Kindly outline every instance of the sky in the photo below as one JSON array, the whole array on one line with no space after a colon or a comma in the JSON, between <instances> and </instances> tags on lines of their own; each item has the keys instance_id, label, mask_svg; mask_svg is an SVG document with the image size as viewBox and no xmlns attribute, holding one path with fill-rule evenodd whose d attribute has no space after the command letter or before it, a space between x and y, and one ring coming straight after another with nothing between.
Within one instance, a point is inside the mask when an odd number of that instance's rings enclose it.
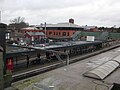
<instances>
[{"instance_id":1,"label":"sky","mask_svg":"<svg viewBox=\"0 0 120 90\"><path fill-rule=\"evenodd\" d=\"M11 22L9 21L20 16L21 17L25 17L25 21L31 25L40 25L40 24L45 22L48 23L59 23L68 22L69 19L72 18L75 20L75 24L77 24L83 26L83 25L98 26L111 27L115 25L117 26L115 27L120 27L120 0L0 0L0 10L2 13L2 22L8 24Z\"/></svg>"}]
</instances>

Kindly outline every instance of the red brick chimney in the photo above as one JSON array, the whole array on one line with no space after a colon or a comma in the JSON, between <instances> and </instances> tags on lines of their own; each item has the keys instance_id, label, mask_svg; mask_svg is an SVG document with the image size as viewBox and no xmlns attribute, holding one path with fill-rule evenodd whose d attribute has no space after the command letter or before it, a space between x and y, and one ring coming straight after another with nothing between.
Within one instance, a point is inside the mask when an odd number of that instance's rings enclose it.
<instances>
[{"instance_id":1,"label":"red brick chimney","mask_svg":"<svg viewBox=\"0 0 120 90\"><path fill-rule=\"evenodd\" d=\"M69 23L75 24L74 23L74 19L70 18L72 19L69 19Z\"/></svg>"}]
</instances>

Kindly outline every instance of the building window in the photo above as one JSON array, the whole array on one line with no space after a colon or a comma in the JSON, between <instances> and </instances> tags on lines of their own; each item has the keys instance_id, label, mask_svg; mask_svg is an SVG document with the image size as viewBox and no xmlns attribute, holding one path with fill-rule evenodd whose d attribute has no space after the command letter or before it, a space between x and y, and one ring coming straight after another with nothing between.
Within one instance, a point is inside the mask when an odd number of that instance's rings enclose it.
<instances>
[{"instance_id":1,"label":"building window","mask_svg":"<svg viewBox=\"0 0 120 90\"><path fill-rule=\"evenodd\" d=\"M52 35L52 32L49 32L49 35Z\"/></svg>"},{"instance_id":2,"label":"building window","mask_svg":"<svg viewBox=\"0 0 120 90\"><path fill-rule=\"evenodd\" d=\"M6 33L6 39L10 39L10 33Z\"/></svg>"},{"instance_id":3,"label":"building window","mask_svg":"<svg viewBox=\"0 0 120 90\"><path fill-rule=\"evenodd\" d=\"M66 32L64 32L63 31L62 36L66 36Z\"/></svg>"},{"instance_id":4,"label":"building window","mask_svg":"<svg viewBox=\"0 0 120 90\"><path fill-rule=\"evenodd\" d=\"M54 34L55 36L55 31Z\"/></svg>"},{"instance_id":5,"label":"building window","mask_svg":"<svg viewBox=\"0 0 120 90\"><path fill-rule=\"evenodd\" d=\"M74 35L74 32L73 33Z\"/></svg>"},{"instance_id":6,"label":"building window","mask_svg":"<svg viewBox=\"0 0 120 90\"><path fill-rule=\"evenodd\" d=\"M61 35L60 31L59 34L60 35Z\"/></svg>"},{"instance_id":7,"label":"building window","mask_svg":"<svg viewBox=\"0 0 120 90\"><path fill-rule=\"evenodd\" d=\"M58 32L56 32L56 35L58 35Z\"/></svg>"},{"instance_id":8,"label":"building window","mask_svg":"<svg viewBox=\"0 0 120 90\"><path fill-rule=\"evenodd\" d=\"M68 31L67 36L69 36L69 32Z\"/></svg>"}]
</instances>

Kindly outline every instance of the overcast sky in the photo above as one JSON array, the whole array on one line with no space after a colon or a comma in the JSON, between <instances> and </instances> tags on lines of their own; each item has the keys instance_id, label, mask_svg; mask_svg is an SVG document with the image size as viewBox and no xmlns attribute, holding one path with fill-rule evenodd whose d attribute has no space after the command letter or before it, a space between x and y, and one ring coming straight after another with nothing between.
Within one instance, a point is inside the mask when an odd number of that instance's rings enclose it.
<instances>
[{"instance_id":1,"label":"overcast sky","mask_svg":"<svg viewBox=\"0 0 120 90\"><path fill-rule=\"evenodd\" d=\"M119 27L120 25L120 0L0 0L0 11L2 11L2 22L9 24L11 19L21 16L21 17L25 17L27 23L28 22L30 24L38 24L46 22L49 23L55 23L68 22L68 19L71 18L75 19L75 23L79 25L88 25L107 26L113 26L115 25Z\"/></svg>"}]
</instances>

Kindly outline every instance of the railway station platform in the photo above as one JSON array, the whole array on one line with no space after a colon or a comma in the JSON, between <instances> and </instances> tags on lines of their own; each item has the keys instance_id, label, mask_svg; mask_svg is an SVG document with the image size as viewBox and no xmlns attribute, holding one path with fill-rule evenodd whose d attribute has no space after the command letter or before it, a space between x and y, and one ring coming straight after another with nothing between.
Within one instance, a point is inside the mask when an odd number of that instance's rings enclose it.
<instances>
[{"instance_id":1,"label":"railway station platform","mask_svg":"<svg viewBox=\"0 0 120 90\"><path fill-rule=\"evenodd\" d=\"M60 68L35 76L19 81L12 83L12 84L11 88L5 90L120 90L118 89L114 89L116 85L120 84L120 69L119 67L116 69L104 79L102 80L95 79L87 77L84 76L84 73L93 69L111 60L117 56L120 55L120 47L114 49L112 49L108 51L101 53L99 53L99 54L85 59L77 62Z\"/></svg>"}]
</instances>

